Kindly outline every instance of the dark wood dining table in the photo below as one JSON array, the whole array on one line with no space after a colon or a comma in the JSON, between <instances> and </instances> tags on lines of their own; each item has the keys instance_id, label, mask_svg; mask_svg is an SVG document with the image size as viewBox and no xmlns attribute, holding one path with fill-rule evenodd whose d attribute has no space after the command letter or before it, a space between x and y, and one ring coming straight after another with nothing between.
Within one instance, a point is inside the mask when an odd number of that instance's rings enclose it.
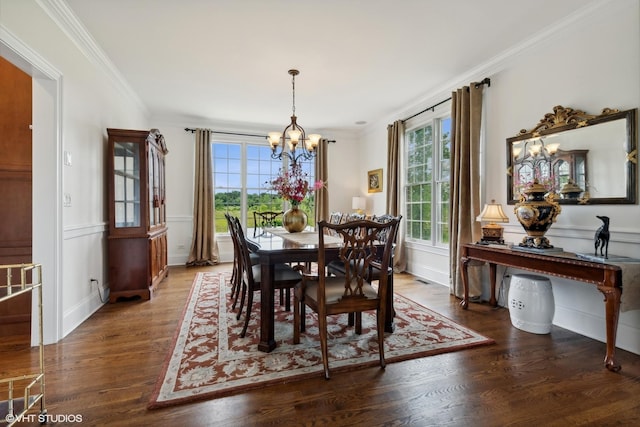
<instances>
[{"instance_id":1,"label":"dark wood dining table","mask_svg":"<svg viewBox=\"0 0 640 427\"><path fill-rule=\"evenodd\" d=\"M274 305L274 290L273 286L274 274L274 265L281 263L309 263L317 261L319 250L319 241L317 232L309 229L299 233L288 233L282 228L268 228L254 234L252 229L247 231L247 239L260 247L255 251L258 255L261 268L260 335L258 350L265 352L269 352L275 349L277 345L275 340L274 323L275 310ZM393 332L393 281L391 280L388 287L387 308L385 315L385 331ZM338 257L338 252L342 244L338 238L333 238L333 242L325 242L325 256L327 262Z\"/></svg>"}]
</instances>

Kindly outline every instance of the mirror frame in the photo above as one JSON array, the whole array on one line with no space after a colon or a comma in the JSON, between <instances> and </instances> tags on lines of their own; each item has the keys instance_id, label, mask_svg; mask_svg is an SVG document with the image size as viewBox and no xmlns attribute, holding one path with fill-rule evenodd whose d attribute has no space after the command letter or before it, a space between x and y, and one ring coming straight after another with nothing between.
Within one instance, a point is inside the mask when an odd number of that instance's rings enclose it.
<instances>
[{"instance_id":1,"label":"mirror frame","mask_svg":"<svg viewBox=\"0 0 640 427\"><path fill-rule=\"evenodd\" d=\"M589 115L582 111L563 107L559 105L554 107L552 113L547 113L534 128L529 130L523 129L517 135L506 140L507 158L507 204L512 205L517 204L513 190L513 168L512 143L520 141L545 136L620 119L626 119L626 135L627 139L626 152L626 197L584 198L573 199L557 199L560 204L576 205L597 204L636 204L638 191L637 184L637 109L621 111L615 109L605 108L600 115Z\"/></svg>"}]
</instances>

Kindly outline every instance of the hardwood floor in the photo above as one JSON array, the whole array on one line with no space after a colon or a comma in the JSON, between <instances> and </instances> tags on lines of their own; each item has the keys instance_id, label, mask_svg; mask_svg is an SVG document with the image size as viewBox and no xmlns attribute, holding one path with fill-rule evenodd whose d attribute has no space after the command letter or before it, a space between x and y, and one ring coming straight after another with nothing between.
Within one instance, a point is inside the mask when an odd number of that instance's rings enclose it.
<instances>
[{"instance_id":1,"label":"hardwood floor","mask_svg":"<svg viewBox=\"0 0 640 427\"><path fill-rule=\"evenodd\" d=\"M550 335L535 335L512 328L507 309L495 309L485 304L472 304L467 312L461 309L445 287L418 282L408 275L395 275L396 291L454 320L496 340L494 345L387 365L384 372L377 367L336 375L327 382L320 374L315 379L272 386L238 395L198 403L153 410L146 407L178 323L196 270L229 269L230 264L199 269L174 267L151 301L130 301L106 305L60 342L45 348L47 410L52 419L68 415L80 415L84 426L118 426L177 425L181 426L326 425L505 426L640 425L640 356L617 349L617 354L623 370L617 374L603 368L605 344L554 326ZM13 365L12 351L0 351L2 376L6 375ZM50 425L76 425L80 423L51 422Z\"/></svg>"}]
</instances>

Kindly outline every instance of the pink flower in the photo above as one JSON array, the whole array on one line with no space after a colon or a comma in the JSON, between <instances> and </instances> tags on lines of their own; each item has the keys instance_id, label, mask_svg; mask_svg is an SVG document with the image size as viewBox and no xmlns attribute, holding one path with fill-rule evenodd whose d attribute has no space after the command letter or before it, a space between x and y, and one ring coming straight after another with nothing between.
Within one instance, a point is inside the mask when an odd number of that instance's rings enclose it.
<instances>
[{"instance_id":1,"label":"pink flower","mask_svg":"<svg viewBox=\"0 0 640 427\"><path fill-rule=\"evenodd\" d=\"M270 189L275 190L280 197L285 200L289 200L292 204L296 205L303 201L306 196L312 192L324 187L324 183L319 180L311 185L308 180L308 174L302 170L301 166L297 164L292 164L290 170L281 168L278 176L271 181L266 182L270 185Z\"/></svg>"}]
</instances>

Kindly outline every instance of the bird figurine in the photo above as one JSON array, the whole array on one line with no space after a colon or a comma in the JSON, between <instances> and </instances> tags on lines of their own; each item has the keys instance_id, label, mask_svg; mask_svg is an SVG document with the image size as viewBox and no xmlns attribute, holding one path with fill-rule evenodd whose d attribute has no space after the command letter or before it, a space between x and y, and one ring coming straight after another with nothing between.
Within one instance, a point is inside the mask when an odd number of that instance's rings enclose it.
<instances>
[{"instance_id":1,"label":"bird figurine","mask_svg":"<svg viewBox=\"0 0 640 427\"><path fill-rule=\"evenodd\" d=\"M610 235L609 229L609 225L610 219L606 216L595 216L603 222L603 225L598 228L595 234L594 244L595 248L595 256L598 256L598 249L600 249L600 256L603 256L606 260L608 257L608 247Z\"/></svg>"}]
</instances>

